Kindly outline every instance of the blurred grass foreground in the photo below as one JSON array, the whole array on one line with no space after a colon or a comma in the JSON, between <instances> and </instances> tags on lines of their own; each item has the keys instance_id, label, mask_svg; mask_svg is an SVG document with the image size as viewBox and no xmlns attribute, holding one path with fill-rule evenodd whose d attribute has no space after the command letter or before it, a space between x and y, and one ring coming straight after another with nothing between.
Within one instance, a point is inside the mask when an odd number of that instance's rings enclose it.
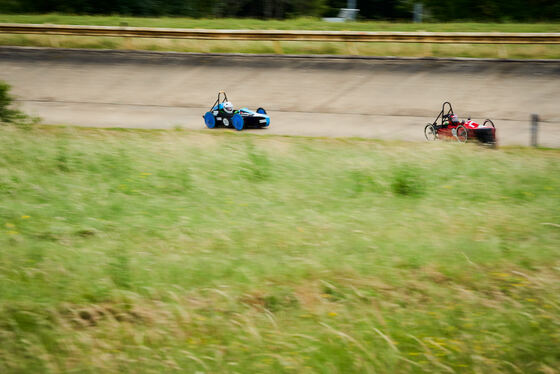
<instances>
[{"instance_id":1,"label":"blurred grass foreground","mask_svg":"<svg viewBox=\"0 0 560 374\"><path fill-rule=\"evenodd\" d=\"M126 131L44 127L26 129L0 125L0 373L172 373L246 373L291 372L306 373L511 372L556 373L560 365L560 152L553 150L513 149L494 150L451 144L384 143L368 140L273 137L225 132Z\"/></svg>"}]
</instances>

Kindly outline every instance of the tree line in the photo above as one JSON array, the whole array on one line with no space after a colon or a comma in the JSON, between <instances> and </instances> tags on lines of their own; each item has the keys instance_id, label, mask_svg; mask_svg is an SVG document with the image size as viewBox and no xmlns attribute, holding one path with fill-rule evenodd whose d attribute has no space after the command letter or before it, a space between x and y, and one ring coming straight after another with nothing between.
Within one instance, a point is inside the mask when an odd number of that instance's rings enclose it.
<instances>
[{"instance_id":1,"label":"tree line","mask_svg":"<svg viewBox=\"0 0 560 374\"><path fill-rule=\"evenodd\" d=\"M241 17L282 19L303 16L321 17L326 16L335 16L340 8L346 7L347 0L0 0L0 12L9 13L45 13L54 12L78 14L115 14L139 16L175 16L198 17ZM414 3L422 3L428 19L436 21L455 21L459 20L480 21L549 21L560 20L560 0L357 0L357 6L360 10L359 19L380 20L411 20Z\"/></svg>"}]
</instances>

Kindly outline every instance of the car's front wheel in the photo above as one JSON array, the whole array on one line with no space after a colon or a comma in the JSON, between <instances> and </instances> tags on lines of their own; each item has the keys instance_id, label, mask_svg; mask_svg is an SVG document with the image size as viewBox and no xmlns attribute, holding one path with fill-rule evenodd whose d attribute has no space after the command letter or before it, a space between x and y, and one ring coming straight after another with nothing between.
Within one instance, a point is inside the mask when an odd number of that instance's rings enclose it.
<instances>
[{"instance_id":1,"label":"car's front wheel","mask_svg":"<svg viewBox=\"0 0 560 374\"><path fill-rule=\"evenodd\" d=\"M495 126L491 120L490 119L486 119L483 124L483 127L489 127L491 126L495 128Z\"/></svg>"},{"instance_id":2,"label":"car's front wheel","mask_svg":"<svg viewBox=\"0 0 560 374\"><path fill-rule=\"evenodd\" d=\"M234 114L232 118L231 119L233 126L237 131L241 131L243 129L244 125L244 121L243 117L239 114Z\"/></svg>"}]
</instances>

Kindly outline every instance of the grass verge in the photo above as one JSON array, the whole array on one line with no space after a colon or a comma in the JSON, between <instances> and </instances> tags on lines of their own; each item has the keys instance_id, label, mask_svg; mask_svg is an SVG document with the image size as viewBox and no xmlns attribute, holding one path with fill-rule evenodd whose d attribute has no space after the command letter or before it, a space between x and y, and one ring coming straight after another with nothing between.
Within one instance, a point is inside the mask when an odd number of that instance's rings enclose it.
<instances>
[{"instance_id":1,"label":"grass verge","mask_svg":"<svg viewBox=\"0 0 560 374\"><path fill-rule=\"evenodd\" d=\"M115 26L148 27L218 29L290 30L326 30L373 31L417 31L440 32L560 32L560 23L484 23L468 22L446 23L420 23L422 24L376 21L335 23L327 22L314 18L300 18L285 20L238 19L234 18L202 19L174 17L153 17L91 16L66 15L53 13L40 15L16 15L0 14L0 23L34 23L82 25Z\"/></svg>"},{"instance_id":2,"label":"grass verge","mask_svg":"<svg viewBox=\"0 0 560 374\"><path fill-rule=\"evenodd\" d=\"M245 53L268 54L310 54L407 57L454 57L487 58L540 59L560 59L560 45L491 45L487 44L475 45L462 44L454 45L411 43L335 43L313 42L285 42L245 41L179 40L169 39L80 37L62 36L22 35L5 35L0 35L0 45L15 46L25 46L59 48L80 48L134 50L165 51L207 53Z\"/></svg>"},{"instance_id":3,"label":"grass verge","mask_svg":"<svg viewBox=\"0 0 560 374\"><path fill-rule=\"evenodd\" d=\"M211 41L85 37L25 35L5 35L0 35L0 45L85 48L133 49L188 52L241 53L329 54L349 55L463 57L500 58L538 58L553 59L560 58L560 45L449 45L410 43L329 43L307 42L283 42ZM517 23L415 23L365 22L331 23L311 18L303 18L281 21L274 20L234 19L151 18L108 16L77 16L54 14L45 15L0 15L0 22L17 23L36 23L117 26L189 28L226 29L330 30L373 31L419 31L442 32L560 32L560 23L521 24Z\"/></svg>"},{"instance_id":4,"label":"grass verge","mask_svg":"<svg viewBox=\"0 0 560 374\"><path fill-rule=\"evenodd\" d=\"M41 127L26 131L4 125L0 130L0 373L43 372L298 372L302 373L427 372L555 372L560 365L560 227L560 152L528 149L494 150L450 144L383 143L378 141L274 137L216 131L124 131Z\"/></svg>"}]
</instances>

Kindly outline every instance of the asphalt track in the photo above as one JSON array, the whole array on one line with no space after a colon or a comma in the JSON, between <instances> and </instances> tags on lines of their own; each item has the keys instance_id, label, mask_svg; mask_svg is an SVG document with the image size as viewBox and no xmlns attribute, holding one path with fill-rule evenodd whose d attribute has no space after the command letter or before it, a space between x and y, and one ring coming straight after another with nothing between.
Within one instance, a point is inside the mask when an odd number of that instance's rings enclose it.
<instances>
[{"instance_id":1,"label":"asphalt track","mask_svg":"<svg viewBox=\"0 0 560 374\"><path fill-rule=\"evenodd\" d=\"M536 113L541 117L539 145L560 148L560 61L508 61L498 60L365 58L324 56L212 55L177 53L51 49L0 47L0 79L11 84L23 110L43 118L44 123L102 127L171 128L204 129L202 115L214 101L218 90L224 89L235 106L265 107L273 120L269 129L251 131L264 134L353 137L423 141L423 128L439 111L443 101L451 101L458 116L478 120L492 118L498 129L499 143L503 145L530 145L529 120L531 113Z\"/></svg>"}]
</instances>

